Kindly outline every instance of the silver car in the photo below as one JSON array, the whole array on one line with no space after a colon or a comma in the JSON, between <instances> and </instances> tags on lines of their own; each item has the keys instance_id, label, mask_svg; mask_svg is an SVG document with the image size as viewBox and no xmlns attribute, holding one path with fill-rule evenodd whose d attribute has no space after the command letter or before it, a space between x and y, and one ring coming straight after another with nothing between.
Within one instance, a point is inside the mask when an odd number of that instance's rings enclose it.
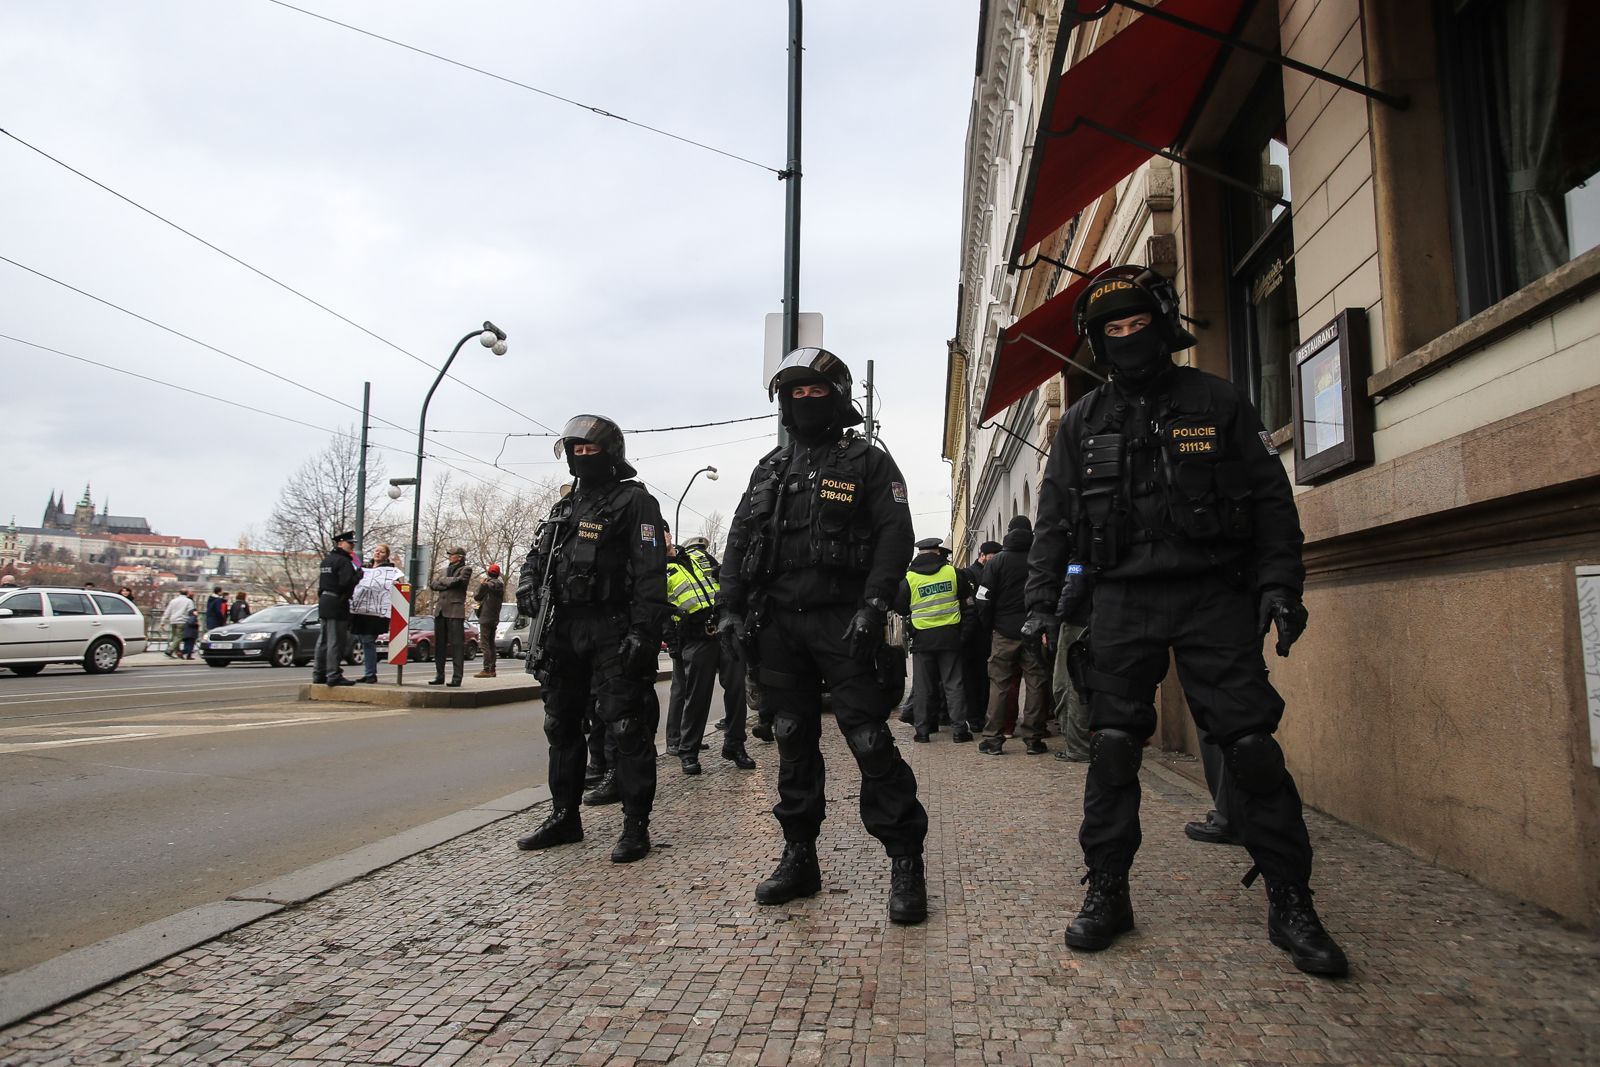
<instances>
[{"instance_id":1,"label":"silver car","mask_svg":"<svg viewBox=\"0 0 1600 1067\"><path fill-rule=\"evenodd\" d=\"M145 617L131 601L115 593L64 587L26 587L0 592L0 664L20 676L37 675L49 663L80 663L89 674L115 672L123 656L145 651L147 641Z\"/></svg>"},{"instance_id":2,"label":"silver car","mask_svg":"<svg viewBox=\"0 0 1600 1067\"><path fill-rule=\"evenodd\" d=\"M517 607L513 603L502 606L496 633L495 647L498 655L513 658L520 658L525 652L528 646L530 623L529 617L519 614Z\"/></svg>"}]
</instances>

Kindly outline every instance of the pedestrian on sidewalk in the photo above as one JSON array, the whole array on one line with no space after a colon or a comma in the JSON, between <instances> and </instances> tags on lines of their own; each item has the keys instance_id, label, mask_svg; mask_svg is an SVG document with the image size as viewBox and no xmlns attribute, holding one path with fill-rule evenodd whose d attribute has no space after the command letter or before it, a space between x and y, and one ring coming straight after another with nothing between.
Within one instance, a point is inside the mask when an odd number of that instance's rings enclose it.
<instances>
[{"instance_id":1,"label":"pedestrian on sidewalk","mask_svg":"<svg viewBox=\"0 0 1600 1067\"><path fill-rule=\"evenodd\" d=\"M213 585L212 593L207 597L204 616L205 628L209 630L228 624L228 601L221 584Z\"/></svg>"},{"instance_id":2,"label":"pedestrian on sidewalk","mask_svg":"<svg viewBox=\"0 0 1600 1067\"><path fill-rule=\"evenodd\" d=\"M179 658L183 631L188 614L196 608L187 588L183 588L167 603L160 620L168 629L168 646L165 653L168 658Z\"/></svg>"},{"instance_id":3,"label":"pedestrian on sidewalk","mask_svg":"<svg viewBox=\"0 0 1600 1067\"><path fill-rule=\"evenodd\" d=\"M543 849L583 840L580 803L585 779L583 717L592 708L616 747L616 783L623 805L623 831L609 857L618 864L641 860L652 850L648 830L656 783L654 739L660 712L654 689L662 632L671 610L666 597L666 563L660 508L627 461L623 432L609 418L585 414L570 418L555 446L575 478L575 489L555 504L522 568L517 591L518 610L536 619L544 606L552 609L553 625L529 655L528 668L543 684L552 812L538 828L516 841L520 850ZM538 601L547 572L551 604Z\"/></svg>"},{"instance_id":4,"label":"pedestrian on sidewalk","mask_svg":"<svg viewBox=\"0 0 1600 1067\"><path fill-rule=\"evenodd\" d=\"M1027 754L1042 754L1049 751L1044 740L1049 671L1040 642L1023 639L1022 627L1028 616L1024 597L1028 576L1028 554L1033 541L1032 525L1027 517L1019 514L1011 519L999 553L985 565L983 583L978 595L984 620L993 629L992 650L987 670L990 684L984 738L977 750L986 756L1003 754L1009 688L1019 673L1023 684L1022 712L1017 725Z\"/></svg>"},{"instance_id":5,"label":"pedestrian on sidewalk","mask_svg":"<svg viewBox=\"0 0 1600 1067\"><path fill-rule=\"evenodd\" d=\"M894 605L896 612L909 618L913 664L914 742L926 743L937 726L939 696L942 692L949 716L953 743L969 742L972 738L967 719L962 658L962 604L974 594L966 577L949 562L950 550L935 536L916 542L917 553L899 586Z\"/></svg>"},{"instance_id":6,"label":"pedestrian on sidewalk","mask_svg":"<svg viewBox=\"0 0 1600 1067\"><path fill-rule=\"evenodd\" d=\"M1266 877L1268 937L1304 972L1333 977L1347 973L1347 957L1321 924L1311 895L1312 850L1296 787L1275 736L1285 704L1268 679L1261 639L1276 626L1276 653L1285 657L1305 628L1303 535L1287 473L1256 411L1232 383L1173 361L1171 353L1196 343L1180 322L1177 294L1169 280L1146 267L1113 267L1089 282L1074 311L1079 332L1111 378L1072 405L1061 421L1039 495L1039 537L1032 548L1026 632L1033 639L1050 631L1066 565L1075 557L1088 565L1092 658L1089 667L1091 749L1080 838L1088 868L1085 904L1066 932L1066 944L1078 951L1103 951L1134 924L1127 876L1140 843L1138 774L1144 746L1157 725L1154 696L1172 657L1198 728L1221 750L1238 804L1228 812L1254 863L1244 882Z\"/></svg>"},{"instance_id":7,"label":"pedestrian on sidewalk","mask_svg":"<svg viewBox=\"0 0 1600 1067\"><path fill-rule=\"evenodd\" d=\"M368 567L363 569L351 600L351 631L359 640L362 652L364 670L359 682L372 685L378 681L377 671L379 660L377 637L389 633L393 604L393 588L404 576L404 572L392 562L391 549L385 542L375 547Z\"/></svg>"},{"instance_id":8,"label":"pedestrian on sidewalk","mask_svg":"<svg viewBox=\"0 0 1600 1067\"><path fill-rule=\"evenodd\" d=\"M896 747L887 722L906 684L904 651L885 646L885 626L892 597L911 559L914 536L904 478L891 456L850 429L864 420L851 402L852 376L842 360L822 348L804 348L788 353L769 382L769 399L775 399L792 438L760 461L734 515L721 574L723 601L718 631L727 646L740 645L758 671L764 704L772 710L780 760L775 815L785 835L784 853L772 875L755 889L758 904L775 905L817 894L822 886L816 844L825 815L825 768L820 749L823 683L829 688L834 719L861 771L860 812L865 827L884 847L892 865L888 915L894 923L920 923L928 912L923 850L927 821L914 774Z\"/></svg>"},{"instance_id":9,"label":"pedestrian on sidewalk","mask_svg":"<svg viewBox=\"0 0 1600 1067\"><path fill-rule=\"evenodd\" d=\"M436 634L435 660L436 676L428 685L445 685L446 656L450 658L452 669L449 687L460 687L464 675L466 598L474 570L465 563L466 553L465 547L455 546L447 550L448 561L444 573L430 582L429 587L437 593L434 611Z\"/></svg>"},{"instance_id":10,"label":"pedestrian on sidewalk","mask_svg":"<svg viewBox=\"0 0 1600 1067\"><path fill-rule=\"evenodd\" d=\"M231 624L241 622L248 618L252 611L245 591L238 590L229 610L228 619Z\"/></svg>"},{"instance_id":11,"label":"pedestrian on sidewalk","mask_svg":"<svg viewBox=\"0 0 1600 1067\"><path fill-rule=\"evenodd\" d=\"M197 609L191 607L185 614L181 629L181 643L179 659L194 660L194 647L199 634L200 626L199 614Z\"/></svg>"},{"instance_id":12,"label":"pedestrian on sidewalk","mask_svg":"<svg viewBox=\"0 0 1600 1067\"><path fill-rule=\"evenodd\" d=\"M342 665L349 645L350 601L360 578L353 559L354 531L345 531L334 535L334 545L322 563L319 576L318 605L320 628L313 664L312 683L333 686L354 685L354 681L344 677Z\"/></svg>"},{"instance_id":13,"label":"pedestrian on sidewalk","mask_svg":"<svg viewBox=\"0 0 1600 1067\"><path fill-rule=\"evenodd\" d=\"M984 622L981 602L976 597L981 588L984 566L1003 548L997 541L981 542L977 558L965 569L973 595L963 601L962 636L964 690L969 728L981 729L983 724L979 719L986 720L989 688L987 666L992 650L992 628Z\"/></svg>"},{"instance_id":14,"label":"pedestrian on sidewalk","mask_svg":"<svg viewBox=\"0 0 1600 1067\"><path fill-rule=\"evenodd\" d=\"M487 567L486 576L480 583L475 593L480 632L480 645L484 659L483 667L474 677L495 678L497 660L496 635L505 595L505 583L498 563L492 563Z\"/></svg>"}]
</instances>

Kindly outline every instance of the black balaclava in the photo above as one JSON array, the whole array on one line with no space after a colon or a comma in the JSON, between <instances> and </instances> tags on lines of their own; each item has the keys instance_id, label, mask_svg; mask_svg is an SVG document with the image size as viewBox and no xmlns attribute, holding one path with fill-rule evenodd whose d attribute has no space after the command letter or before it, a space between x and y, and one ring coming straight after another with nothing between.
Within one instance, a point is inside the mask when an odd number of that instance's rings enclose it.
<instances>
[{"instance_id":1,"label":"black balaclava","mask_svg":"<svg viewBox=\"0 0 1600 1067\"><path fill-rule=\"evenodd\" d=\"M837 403L835 396L830 395L822 397L789 398L789 404L795 436L806 443L816 443L829 437L836 421Z\"/></svg>"},{"instance_id":2,"label":"black balaclava","mask_svg":"<svg viewBox=\"0 0 1600 1067\"><path fill-rule=\"evenodd\" d=\"M615 476L614 460L603 450L595 454L580 456L574 454L569 443L567 451L567 462L570 473L586 484L592 484L614 480Z\"/></svg>"},{"instance_id":3,"label":"black balaclava","mask_svg":"<svg viewBox=\"0 0 1600 1067\"><path fill-rule=\"evenodd\" d=\"M1134 333L1118 337L1102 334L1100 342L1117 378L1136 388L1148 384L1165 368L1171 366L1169 347L1158 325L1153 322Z\"/></svg>"}]
</instances>

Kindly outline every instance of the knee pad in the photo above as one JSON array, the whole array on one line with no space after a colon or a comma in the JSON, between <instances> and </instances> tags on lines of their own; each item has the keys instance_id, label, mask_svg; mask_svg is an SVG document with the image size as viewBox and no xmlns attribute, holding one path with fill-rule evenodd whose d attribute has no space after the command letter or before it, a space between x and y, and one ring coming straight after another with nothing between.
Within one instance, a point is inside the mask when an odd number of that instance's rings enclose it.
<instances>
[{"instance_id":1,"label":"knee pad","mask_svg":"<svg viewBox=\"0 0 1600 1067\"><path fill-rule=\"evenodd\" d=\"M863 773L870 776L877 776L887 773L892 766L897 753L889 729L883 723L871 723L846 733L846 741Z\"/></svg>"},{"instance_id":2,"label":"knee pad","mask_svg":"<svg viewBox=\"0 0 1600 1067\"><path fill-rule=\"evenodd\" d=\"M801 721L797 718L787 715L776 715L772 721L772 729L781 759L794 760L803 757L806 753L806 745Z\"/></svg>"},{"instance_id":3,"label":"knee pad","mask_svg":"<svg viewBox=\"0 0 1600 1067\"><path fill-rule=\"evenodd\" d=\"M645 723L641 716L626 716L607 725L607 733L614 742L619 753L633 754L641 750L647 741Z\"/></svg>"},{"instance_id":4,"label":"knee pad","mask_svg":"<svg viewBox=\"0 0 1600 1067\"><path fill-rule=\"evenodd\" d=\"M1287 774L1282 750L1272 735L1267 733L1251 733L1237 739L1224 748L1225 762L1236 785L1247 792L1256 795L1270 794L1281 786Z\"/></svg>"},{"instance_id":5,"label":"knee pad","mask_svg":"<svg viewBox=\"0 0 1600 1067\"><path fill-rule=\"evenodd\" d=\"M1120 787L1135 782L1142 762L1143 741L1129 732L1111 728L1095 731L1090 740L1091 755L1089 773L1094 774L1104 785Z\"/></svg>"},{"instance_id":6,"label":"knee pad","mask_svg":"<svg viewBox=\"0 0 1600 1067\"><path fill-rule=\"evenodd\" d=\"M551 751L574 739L575 733L571 725L558 716L546 712L544 720L544 732Z\"/></svg>"}]
</instances>

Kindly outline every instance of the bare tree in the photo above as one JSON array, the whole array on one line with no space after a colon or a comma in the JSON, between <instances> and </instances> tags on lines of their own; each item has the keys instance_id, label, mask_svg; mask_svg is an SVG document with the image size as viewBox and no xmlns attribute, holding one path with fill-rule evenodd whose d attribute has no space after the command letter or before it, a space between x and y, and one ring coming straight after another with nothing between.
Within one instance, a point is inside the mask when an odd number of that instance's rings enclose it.
<instances>
[{"instance_id":1,"label":"bare tree","mask_svg":"<svg viewBox=\"0 0 1600 1067\"><path fill-rule=\"evenodd\" d=\"M721 510L714 510L706 517L702 528L701 535L707 538L711 553L720 559L727 528L726 520Z\"/></svg>"},{"instance_id":2,"label":"bare tree","mask_svg":"<svg viewBox=\"0 0 1600 1067\"><path fill-rule=\"evenodd\" d=\"M306 461L283 486L262 538L249 537L280 556L278 591L289 601L307 603L315 592L318 569L314 561L331 546L333 535L355 526L356 497L361 463L359 441L348 431L333 435L325 447ZM386 525L389 501L371 489L383 483L385 471L381 458L371 454L367 461L368 530L382 529Z\"/></svg>"}]
</instances>

